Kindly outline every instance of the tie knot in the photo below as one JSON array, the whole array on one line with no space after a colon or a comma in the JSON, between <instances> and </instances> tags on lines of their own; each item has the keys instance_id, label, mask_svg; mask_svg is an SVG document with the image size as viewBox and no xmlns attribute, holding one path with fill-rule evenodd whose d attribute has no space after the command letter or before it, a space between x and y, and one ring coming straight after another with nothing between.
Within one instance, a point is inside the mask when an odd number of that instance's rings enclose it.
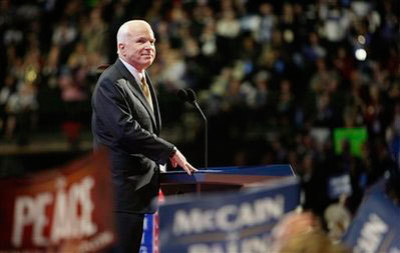
<instances>
[{"instance_id":1,"label":"tie knot","mask_svg":"<svg viewBox=\"0 0 400 253\"><path fill-rule=\"evenodd\" d=\"M143 90L144 88L144 92L147 93L148 93L148 86L145 78L143 76L141 79L141 85Z\"/></svg>"},{"instance_id":2,"label":"tie knot","mask_svg":"<svg viewBox=\"0 0 400 253\"><path fill-rule=\"evenodd\" d=\"M146 81L145 75L140 73L139 76L141 82L143 83L147 82Z\"/></svg>"}]
</instances>

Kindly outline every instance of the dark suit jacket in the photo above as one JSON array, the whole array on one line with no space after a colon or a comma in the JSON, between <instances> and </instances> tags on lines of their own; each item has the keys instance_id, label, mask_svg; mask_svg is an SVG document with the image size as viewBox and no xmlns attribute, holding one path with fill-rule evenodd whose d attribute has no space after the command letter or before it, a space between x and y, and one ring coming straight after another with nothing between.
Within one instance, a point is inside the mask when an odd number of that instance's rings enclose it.
<instances>
[{"instance_id":1,"label":"dark suit jacket","mask_svg":"<svg viewBox=\"0 0 400 253\"><path fill-rule=\"evenodd\" d=\"M119 212L138 213L151 213L155 211L151 204L152 199L158 194L159 186L159 165L167 162L174 145L158 137L161 129L161 120L158 102L150 78L146 75L153 101L154 113L151 109L144 96L138 83L122 62L118 59L115 63L104 71L97 82L92 98L92 130L95 147L106 146L110 152L112 180L115 192L115 210Z\"/></svg>"}]
</instances>

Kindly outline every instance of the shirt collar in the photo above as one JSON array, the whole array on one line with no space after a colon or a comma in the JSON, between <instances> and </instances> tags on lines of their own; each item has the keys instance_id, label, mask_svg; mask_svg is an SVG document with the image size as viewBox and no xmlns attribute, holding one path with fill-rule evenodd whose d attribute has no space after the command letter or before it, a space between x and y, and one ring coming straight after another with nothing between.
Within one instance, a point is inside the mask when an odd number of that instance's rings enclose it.
<instances>
[{"instance_id":1,"label":"shirt collar","mask_svg":"<svg viewBox=\"0 0 400 253\"><path fill-rule=\"evenodd\" d=\"M142 79L145 75L144 71L140 72L138 70L128 63L121 58L119 58L124 65L128 70L134 77L137 82L138 83L140 84Z\"/></svg>"}]
</instances>

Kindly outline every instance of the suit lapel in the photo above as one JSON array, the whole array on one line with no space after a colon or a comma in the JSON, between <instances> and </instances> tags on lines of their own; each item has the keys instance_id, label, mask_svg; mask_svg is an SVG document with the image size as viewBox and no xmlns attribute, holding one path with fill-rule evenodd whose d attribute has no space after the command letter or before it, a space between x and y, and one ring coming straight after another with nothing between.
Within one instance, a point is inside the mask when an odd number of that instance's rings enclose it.
<instances>
[{"instance_id":1,"label":"suit lapel","mask_svg":"<svg viewBox=\"0 0 400 253\"><path fill-rule=\"evenodd\" d=\"M115 64L117 68L125 79L127 79L130 84L128 87L139 100L146 109L152 121L154 128L158 134L160 128L159 127L159 119L156 120L156 113L158 118L159 116L159 111L158 104L153 87L149 81L148 83L150 87L150 88L153 101L154 113L147 101L141 89L139 84L138 84L133 76L123 64L118 58Z\"/></svg>"}]
</instances>

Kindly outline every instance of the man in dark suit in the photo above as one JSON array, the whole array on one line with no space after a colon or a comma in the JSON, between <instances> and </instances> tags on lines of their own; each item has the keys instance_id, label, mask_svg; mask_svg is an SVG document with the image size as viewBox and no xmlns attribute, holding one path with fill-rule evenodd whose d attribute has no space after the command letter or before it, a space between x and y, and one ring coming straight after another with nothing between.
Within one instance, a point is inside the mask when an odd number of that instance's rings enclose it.
<instances>
[{"instance_id":1,"label":"man in dark suit","mask_svg":"<svg viewBox=\"0 0 400 253\"><path fill-rule=\"evenodd\" d=\"M170 160L173 167L180 165L189 175L196 170L186 159L182 153L172 144L158 136L161 129L161 119L157 97L150 79L145 70L151 65L155 58L156 51L154 34L149 24L141 20L134 20L124 23L119 29L117 35L117 52L119 57L116 62L104 71L99 78L92 97L92 129L95 147L104 146L108 148L110 155L112 180L115 192L115 209L118 240L115 252L139 252L143 227L144 214L156 212L151 204L152 199L157 196L159 189L159 168Z\"/></svg>"}]
</instances>

